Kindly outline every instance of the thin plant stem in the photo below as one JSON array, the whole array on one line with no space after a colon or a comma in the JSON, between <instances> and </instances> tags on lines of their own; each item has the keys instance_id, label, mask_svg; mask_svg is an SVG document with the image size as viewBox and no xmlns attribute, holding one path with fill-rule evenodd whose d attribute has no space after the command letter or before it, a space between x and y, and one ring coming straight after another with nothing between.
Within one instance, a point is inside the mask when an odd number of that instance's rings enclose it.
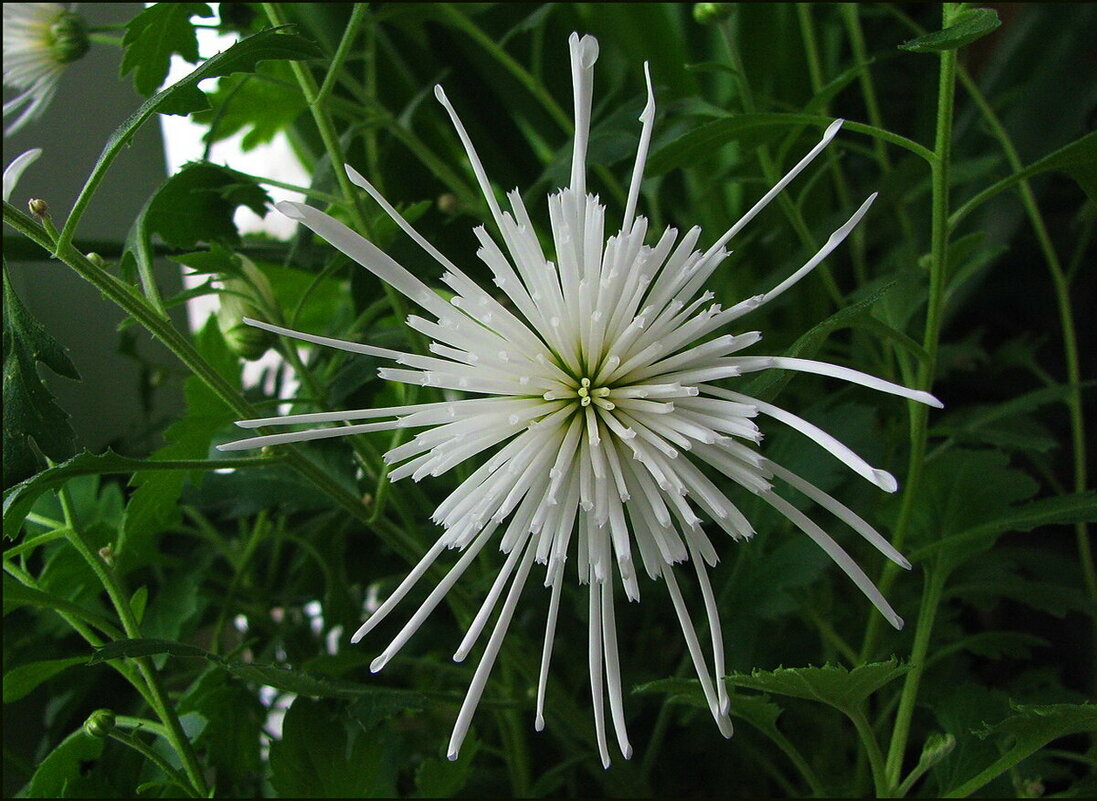
<instances>
[{"instance_id":1,"label":"thin plant stem","mask_svg":"<svg viewBox=\"0 0 1097 801\"><path fill-rule=\"evenodd\" d=\"M147 744L134 735L127 732L113 730L109 732L108 737L127 746L140 754L160 768L168 777L171 781L186 793L188 797L201 798L183 775L169 764L166 759Z\"/></svg>"},{"instance_id":2,"label":"thin plant stem","mask_svg":"<svg viewBox=\"0 0 1097 801\"><path fill-rule=\"evenodd\" d=\"M719 24L739 89L739 99L744 112L753 114L756 110L752 91L749 84L730 19ZM806 251L814 252L818 249L813 237L800 211L786 193L782 192L777 198L778 204L788 219ZM819 276L831 300L838 309L844 307L846 302L827 264L820 264L815 271ZM757 148L758 159L765 179L768 185L776 184L781 178L767 145L763 144Z\"/></svg>"},{"instance_id":3,"label":"thin plant stem","mask_svg":"<svg viewBox=\"0 0 1097 801\"><path fill-rule=\"evenodd\" d=\"M948 50L940 54L937 118L934 153L935 157L931 162L931 239L928 299L922 347L927 357L919 363L915 386L929 390L935 373L940 333L945 278L947 271L949 196L949 175L956 66L956 50ZM894 547L901 549L909 529L923 473L927 441L928 407L909 401L911 448L903 497L892 540ZM872 615L868 621L860 654L862 663L872 657L882 625L880 616ZM900 569L891 562L886 562L877 586L886 596ZM954 12L954 4L945 4L943 8L943 27L947 27Z\"/></svg>"},{"instance_id":4,"label":"thin plant stem","mask_svg":"<svg viewBox=\"0 0 1097 801\"><path fill-rule=\"evenodd\" d=\"M1058 310L1068 382L1071 388L1066 398L1070 421L1074 479L1074 491L1080 493L1087 489L1087 463L1079 349L1070 292L1070 278L1063 268L1057 252L1053 244L1029 181L1023 178L1017 186L1023 207L1036 236L1039 248L1051 277ZM981 91L966 69L960 67L958 71L959 80L988 123L992 135L998 140L1012 170L1016 173L1022 171L1023 165L1008 133ZM1087 592L1092 600L1097 601L1097 572L1085 522L1078 522L1075 527L1078 554Z\"/></svg>"},{"instance_id":5,"label":"thin plant stem","mask_svg":"<svg viewBox=\"0 0 1097 801\"><path fill-rule=\"evenodd\" d=\"M145 657L133 659L148 689L148 698L157 716L165 726L168 740L180 758L193 792L199 797L208 796L208 789L191 742L183 730L178 717L168 702L157 673L151 661ZM60 487L57 492L66 522L72 533L66 539L84 559L105 589L123 626L126 636L132 639L141 639L141 631L124 590L109 566L90 549L79 530L67 489Z\"/></svg>"},{"instance_id":6,"label":"thin plant stem","mask_svg":"<svg viewBox=\"0 0 1097 801\"><path fill-rule=\"evenodd\" d=\"M366 3L353 3L351 14L342 38L329 64L326 76L313 101L317 104L322 104L331 93L360 30L368 12L368 7Z\"/></svg>"},{"instance_id":7,"label":"thin plant stem","mask_svg":"<svg viewBox=\"0 0 1097 801\"><path fill-rule=\"evenodd\" d=\"M876 794L878 798L887 797L887 781L883 756L879 744L871 727L862 709L847 711L847 715L854 725L861 741L871 769Z\"/></svg>"},{"instance_id":8,"label":"thin plant stem","mask_svg":"<svg viewBox=\"0 0 1097 801\"><path fill-rule=\"evenodd\" d=\"M888 751L886 765L887 787L894 788L899 785L905 751L917 695L926 666L932 630L949 570L941 560L935 560L935 564L926 566L925 584L915 631L915 638L910 657L911 669L905 676Z\"/></svg>"}]
</instances>

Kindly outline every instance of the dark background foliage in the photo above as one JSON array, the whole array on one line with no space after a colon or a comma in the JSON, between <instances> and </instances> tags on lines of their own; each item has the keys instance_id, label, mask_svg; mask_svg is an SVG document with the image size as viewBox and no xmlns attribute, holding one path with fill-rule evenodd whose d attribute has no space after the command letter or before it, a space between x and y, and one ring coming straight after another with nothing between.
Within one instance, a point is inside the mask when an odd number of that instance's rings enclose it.
<instances>
[{"instance_id":1,"label":"dark background foliage","mask_svg":"<svg viewBox=\"0 0 1097 801\"><path fill-rule=\"evenodd\" d=\"M518 187L541 230L548 230L544 195L567 179L572 97L565 42L574 29L600 38L590 156L592 189L619 215L639 132L644 60L650 62L659 113L641 205L656 227L702 225L706 247L818 138L819 124L793 115L851 120L834 147L741 235L709 286L725 305L769 288L800 265L871 191L881 193L864 225L812 276L748 321L765 334L765 352L813 356L912 385L927 362L945 410L931 415L914 506L867 485L797 433L769 425L765 454L839 498L890 536L901 528L914 571L891 576L868 546L837 534L908 622L894 633L818 549L748 493L731 495L760 533L751 544L722 543L714 580L722 610L737 734L725 743L702 705L670 603L650 581L639 604L620 605L618 623L627 710L637 756L601 769L589 711L584 594L565 592L544 733L532 732L532 705L547 596L536 581L527 589L459 762L444 761L445 742L473 669L448 659L501 563L490 548L391 665L374 675L367 666L407 617L398 615L351 647L364 607L386 597L437 534L428 513L464 475L387 486L379 459L390 433L320 443L246 463L217 462L212 446L231 439L244 402L270 410L287 375L279 368L242 390L239 357L246 347L281 350L313 408L365 408L426 399L376 377L376 360L266 340L242 344L222 319L185 338L204 365L180 383L186 411L166 428L158 451L122 436L104 456L38 438L8 447L8 432L36 436L31 415L9 421L8 403L43 397L33 359L65 374L47 333L23 322L5 284L5 774L5 792L73 797L177 796L168 774L181 763L168 738L135 721L159 716L138 691L155 675L216 796L864 796L879 791L873 745L900 762L888 788L917 796L1092 795L1095 588L1086 586L1083 521L1094 518L1077 421L1091 405L1094 193L1094 4L996 5L1002 25L958 50L974 93L957 85L947 211L964 210L949 234L941 313L930 349L925 328L936 195L927 162L895 136L932 148L939 117L938 54L898 47L942 26L937 4L740 4L721 20L697 21L693 4L372 4L325 106L342 158L368 176L435 246L485 284L470 229L488 217L461 147L431 89L443 83L498 189ZM216 165L192 164L165 181L106 270L137 287L143 236L154 252L218 280L208 286L302 330L393 347L423 347L401 322L407 310L370 275L303 231L288 244L238 235L230 216L237 205L264 207L263 182ZM139 93L151 96L170 51L187 52L194 21L241 33L242 62L205 61L219 85L177 90L163 99L210 127L211 141L245 130L245 147L284 130L335 215L357 223L384 250L434 285L439 273L369 200L341 198L325 136L301 93L301 66L319 86L353 15L352 4L277 4L284 28L263 61L252 38L271 25L268 8L222 3L219 17L186 19L203 4L163 4L142 12L126 49ZM817 424L907 484L913 425L905 402L813 376L747 385ZM80 726L99 707L116 712L117 728L165 763L120 740L89 737ZM137 625L130 630L88 557L106 561ZM1025 183L982 198L979 193L1066 147ZM1064 300L1074 313L1079 347L1064 349ZM907 703L909 739L894 745ZM420 588L403 603L409 611L427 594ZM140 31L171 32L154 46ZM23 376L9 381L9 354Z\"/></svg>"}]
</instances>

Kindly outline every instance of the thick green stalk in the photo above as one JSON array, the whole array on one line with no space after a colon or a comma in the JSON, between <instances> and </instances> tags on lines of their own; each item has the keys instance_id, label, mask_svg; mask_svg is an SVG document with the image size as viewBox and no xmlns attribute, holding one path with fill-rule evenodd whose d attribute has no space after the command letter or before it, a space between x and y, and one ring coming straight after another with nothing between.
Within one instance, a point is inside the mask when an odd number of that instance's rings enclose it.
<instances>
[{"instance_id":1,"label":"thick green stalk","mask_svg":"<svg viewBox=\"0 0 1097 801\"><path fill-rule=\"evenodd\" d=\"M859 709L847 713L848 717L854 724L868 759L872 774L876 797L881 798L888 797L888 786L883 755L874 733L863 711Z\"/></svg>"}]
</instances>

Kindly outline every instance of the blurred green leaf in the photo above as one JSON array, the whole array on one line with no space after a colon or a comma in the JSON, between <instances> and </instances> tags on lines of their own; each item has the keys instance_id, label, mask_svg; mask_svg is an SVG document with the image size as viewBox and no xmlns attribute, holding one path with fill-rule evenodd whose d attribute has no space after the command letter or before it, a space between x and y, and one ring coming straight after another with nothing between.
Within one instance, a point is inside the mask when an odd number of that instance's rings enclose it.
<instances>
[{"instance_id":1,"label":"blurred green leaf","mask_svg":"<svg viewBox=\"0 0 1097 801\"><path fill-rule=\"evenodd\" d=\"M469 780L472 770L475 756L479 750L480 743L471 734L463 744L459 758L455 761L438 758L427 758L420 764L415 773L415 782L419 797L428 798L452 798L464 789Z\"/></svg>"},{"instance_id":2,"label":"blurred green leaf","mask_svg":"<svg viewBox=\"0 0 1097 801\"><path fill-rule=\"evenodd\" d=\"M153 537L179 516L178 499L187 476L181 471L136 472L130 484L137 488L127 504L122 537L117 550L122 553L131 548L150 548ZM234 412L197 377L193 376L186 380L184 388L187 404L187 415L167 429L165 436L169 444L152 454L156 460L179 460L206 459L209 455L211 441L215 433L235 419ZM233 385L239 381L239 364L226 345L214 317L212 315L195 339L198 351Z\"/></svg>"},{"instance_id":3,"label":"blurred green leaf","mask_svg":"<svg viewBox=\"0 0 1097 801\"><path fill-rule=\"evenodd\" d=\"M6 672L3 678L3 703L12 703L27 695L42 683L70 667L79 664L87 664L87 658L83 656L39 661L20 665Z\"/></svg>"},{"instance_id":4,"label":"blurred green leaf","mask_svg":"<svg viewBox=\"0 0 1097 801\"><path fill-rule=\"evenodd\" d=\"M918 53L943 52L960 48L983 37L997 29L1001 24L997 11L991 8L980 8L964 11L957 15L950 26L942 30L930 33L898 45L900 49Z\"/></svg>"},{"instance_id":5,"label":"blurred green leaf","mask_svg":"<svg viewBox=\"0 0 1097 801\"><path fill-rule=\"evenodd\" d=\"M123 43L124 51L119 74L124 76L132 71L136 90L145 97L152 95L162 85L168 74L172 56L178 54L188 62L195 63L199 58L196 30L189 20L194 16L206 18L215 16L207 3L156 3L140 12L127 23Z\"/></svg>"},{"instance_id":6,"label":"blurred green leaf","mask_svg":"<svg viewBox=\"0 0 1097 801\"><path fill-rule=\"evenodd\" d=\"M231 791L224 786L227 782L236 782L236 792L255 794L257 789L255 780L262 770L260 748L263 725L269 712L252 691L237 682L233 682L224 671L212 669L205 672L180 698L178 708L179 713L198 713L208 722L195 741L195 745L207 753L211 762L218 772L217 782L221 794L229 795Z\"/></svg>"},{"instance_id":7,"label":"blurred green leaf","mask_svg":"<svg viewBox=\"0 0 1097 801\"><path fill-rule=\"evenodd\" d=\"M3 479L5 487L10 487L34 474L41 467L36 449L52 460L59 461L72 455L74 433L68 421L68 416L56 403L53 396L38 373L37 363L44 364L57 374L75 380L81 379L65 351L31 315L14 292L5 264L3 271L3 349L4 355L3 400ZM18 529L10 529L5 525L4 536L14 537Z\"/></svg>"},{"instance_id":8,"label":"blurred green leaf","mask_svg":"<svg viewBox=\"0 0 1097 801\"><path fill-rule=\"evenodd\" d=\"M284 718L282 738L270 745L271 783L282 797L321 798L350 797L371 798L396 796L396 740L384 728L364 732L357 728L349 729L346 721L331 704L298 696Z\"/></svg>"},{"instance_id":9,"label":"blurred green leaf","mask_svg":"<svg viewBox=\"0 0 1097 801\"><path fill-rule=\"evenodd\" d=\"M85 451L64 462L47 469L5 491L3 503L3 530L14 535L37 499L46 491L57 488L76 476L110 474L126 474L148 471L181 471L212 470L225 467L242 466L238 460L195 460L175 461L134 459L122 456L108 448L103 454L92 454ZM273 464L279 462L279 458L265 459L248 459L246 463L261 466L269 462Z\"/></svg>"}]
</instances>

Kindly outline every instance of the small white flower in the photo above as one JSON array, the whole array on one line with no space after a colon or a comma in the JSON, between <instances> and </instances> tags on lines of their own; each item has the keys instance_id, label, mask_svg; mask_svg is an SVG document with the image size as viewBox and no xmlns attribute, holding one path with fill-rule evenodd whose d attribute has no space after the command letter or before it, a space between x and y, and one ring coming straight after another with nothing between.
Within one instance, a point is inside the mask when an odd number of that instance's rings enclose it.
<instances>
[{"instance_id":1,"label":"small white flower","mask_svg":"<svg viewBox=\"0 0 1097 801\"><path fill-rule=\"evenodd\" d=\"M42 151L38 148L34 148L23 153L14 159L3 171L2 199L6 202L10 200L11 195L24 171L41 155Z\"/></svg>"},{"instance_id":2,"label":"small white flower","mask_svg":"<svg viewBox=\"0 0 1097 801\"><path fill-rule=\"evenodd\" d=\"M20 93L2 106L4 119L26 106L16 121L6 129L5 134L12 134L42 114L52 98L61 75L68 64L82 57L90 47L84 20L58 3L3 3L3 83Z\"/></svg>"},{"instance_id":3,"label":"small white flower","mask_svg":"<svg viewBox=\"0 0 1097 801\"><path fill-rule=\"evenodd\" d=\"M869 208L873 194L806 264L771 290L723 310L702 287L727 254L723 247L827 146L842 124L834 122L817 145L708 250L695 250L701 232L667 229L653 246L645 243L649 221L635 212L655 114L650 74L639 147L621 229L604 238L604 207L586 191L584 175L597 40L573 34L570 41L576 124L570 186L548 196L555 260L546 258L518 191L509 192L510 212L500 208L475 149L441 87L435 93L453 121L502 237L504 249L480 226L478 252L504 298L479 286L417 233L364 178L348 166L350 178L372 196L410 237L447 270L442 280L455 294L450 303L367 240L317 209L289 202L278 206L427 311L437 321L411 316L408 325L432 340L429 357L317 336L257 322L253 325L309 342L391 360L402 367L378 371L387 380L475 393L483 398L242 421L241 427L376 419L368 423L256 437L221 447L232 450L400 428L427 429L385 455L392 480L438 476L486 451L491 454L432 514L444 531L420 562L351 639L358 641L391 611L447 547L463 551L458 561L370 668L376 673L399 651L485 546L494 539L507 559L454 657L459 662L470 652L502 597L506 596L452 732L448 755L455 760L534 561L546 565L545 586L551 589L536 707L536 729L542 729L545 690L566 560L573 558L581 584L589 585L589 665L597 739L603 764L608 766L604 697L622 754L632 755L625 724L614 611L616 582L633 602L641 595L636 563L667 588L712 715L724 736L732 734L719 615L706 567L715 565L718 554L702 525L707 522L739 541L753 535L753 526L700 467L722 475L763 499L819 544L896 628L903 623L862 570L826 532L773 490L774 478L810 497L903 567L910 564L865 521L825 492L759 454L756 415L766 415L799 430L859 474L890 493L898 487L892 475L869 465L830 435L785 410L718 385L727 379L771 368L823 374L939 407L936 398L841 366L795 358L737 355L760 339L758 331L712 336L794 285L840 244ZM693 566L708 618L714 674L710 672L672 566L688 560Z\"/></svg>"}]
</instances>

